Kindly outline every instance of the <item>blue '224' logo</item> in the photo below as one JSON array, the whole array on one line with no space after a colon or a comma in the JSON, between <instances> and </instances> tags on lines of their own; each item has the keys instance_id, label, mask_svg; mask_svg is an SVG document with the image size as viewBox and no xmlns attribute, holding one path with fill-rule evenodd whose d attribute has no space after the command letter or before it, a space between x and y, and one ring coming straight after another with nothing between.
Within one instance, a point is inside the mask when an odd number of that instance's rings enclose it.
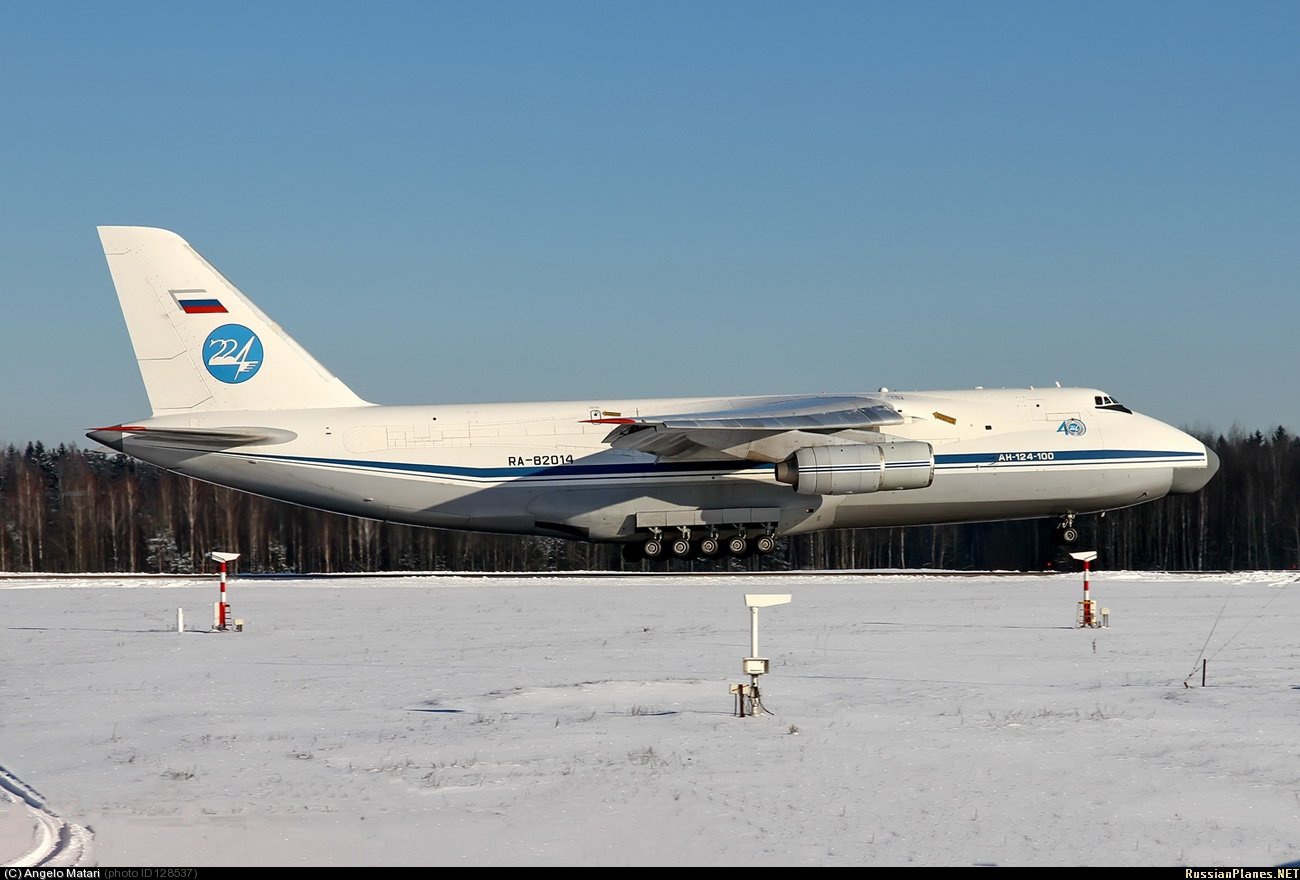
<instances>
[{"instance_id":1,"label":"blue '224' logo","mask_svg":"<svg viewBox=\"0 0 1300 880\"><path fill-rule=\"evenodd\" d=\"M204 362L209 373L218 380L227 384L238 384L252 378L258 371L263 361L263 347L259 338L251 329L238 324L225 324L212 331L205 341L203 353Z\"/></svg>"}]
</instances>

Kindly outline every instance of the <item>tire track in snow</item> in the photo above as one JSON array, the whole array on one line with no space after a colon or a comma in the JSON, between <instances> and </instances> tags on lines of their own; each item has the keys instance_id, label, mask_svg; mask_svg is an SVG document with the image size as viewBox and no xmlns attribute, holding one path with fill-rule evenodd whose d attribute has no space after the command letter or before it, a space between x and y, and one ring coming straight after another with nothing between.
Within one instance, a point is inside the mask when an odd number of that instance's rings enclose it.
<instances>
[{"instance_id":1,"label":"tire track in snow","mask_svg":"<svg viewBox=\"0 0 1300 880\"><path fill-rule=\"evenodd\" d=\"M21 805L28 813L33 822L31 844L27 851L15 859L4 863L1 867L70 867L80 864L89 857L92 832L85 828L65 821L47 808L41 795L0 764L0 800Z\"/></svg>"}]
</instances>

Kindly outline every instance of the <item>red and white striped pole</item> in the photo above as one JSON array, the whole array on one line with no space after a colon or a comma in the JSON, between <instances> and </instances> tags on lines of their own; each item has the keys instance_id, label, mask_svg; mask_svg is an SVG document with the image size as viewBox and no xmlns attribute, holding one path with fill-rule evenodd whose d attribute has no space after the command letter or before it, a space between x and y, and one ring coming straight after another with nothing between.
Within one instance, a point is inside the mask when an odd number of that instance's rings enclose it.
<instances>
[{"instance_id":1,"label":"red and white striped pole","mask_svg":"<svg viewBox=\"0 0 1300 880\"><path fill-rule=\"evenodd\" d=\"M238 559L241 554L218 551L209 551L208 557L218 562L220 567L220 599L216 609L215 629L223 631L227 630L229 625L229 606L227 600L227 564Z\"/></svg>"},{"instance_id":2,"label":"red and white striped pole","mask_svg":"<svg viewBox=\"0 0 1300 880\"><path fill-rule=\"evenodd\" d=\"M1090 627L1094 626L1093 604L1090 595L1090 585L1089 581L1090 563L1098 557L1096 551L1080 551L1069 554L1075 559L1082 562L1084 575L1082 613L1079 619L1081 627Z\"/></svg>"},{"instance_id":3,"label":"red and white striped pole","mask_svg":"<svg viewBox=\"0 0 1300 880\"><path fill-rule=\"evenodd\" d=\"M1084 580L1083 585L1084 607L1084 627L1092 627L1092 605L1090 597L1089 572L1090 572L1090 560L1085 559L1083 563ZM224 575L224 562L223 564L223 577Z\"/></svg>"},{"instance_id":4,"label":"red and white striped pole","mask_svg":"<svg viewBox=\"0 0 1300 880\"><path fill-rule=\"evenodd\" d=\"M228 611L227 592L227 562L224 560L220 560L220 598L218 618L218 628L223 630L227 628L227 615ZM1087 591L1085 578L1085 597Z\"/></svg>"}]
</instances>

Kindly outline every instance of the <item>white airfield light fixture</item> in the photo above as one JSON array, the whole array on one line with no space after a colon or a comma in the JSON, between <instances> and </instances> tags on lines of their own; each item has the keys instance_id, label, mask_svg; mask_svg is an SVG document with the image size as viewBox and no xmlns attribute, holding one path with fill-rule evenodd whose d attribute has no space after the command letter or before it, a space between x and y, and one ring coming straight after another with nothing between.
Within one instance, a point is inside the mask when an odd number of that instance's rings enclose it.
<instances>
[{"instance_id":1,"label":"white airfield light fixture","mask_svg":"<svg viewBox=\"0 0 1300 880\"><path fill-rule=\"evenodd\" d=\"M738 717L745 717L747 701L750 709L749 715L771 714L762 706L758 684L758 677L770 670L770 659L759 656L758 637L759 618L758 613L760 608L786 604L792 601L792 594L745 594L745 602L751 613L751 655L743 660L743 672L751 678L750 684L735 684L730 687L730 692L736 696L737 712Z\"/></svg>"}]
</instances>

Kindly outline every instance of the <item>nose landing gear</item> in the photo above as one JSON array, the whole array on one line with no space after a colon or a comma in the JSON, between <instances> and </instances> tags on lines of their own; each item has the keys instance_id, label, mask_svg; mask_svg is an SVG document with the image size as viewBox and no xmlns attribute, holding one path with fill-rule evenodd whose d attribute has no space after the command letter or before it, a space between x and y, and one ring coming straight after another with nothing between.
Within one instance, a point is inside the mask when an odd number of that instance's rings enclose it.
<instances>
[{"instance_id":1,"label":"nose landing gear","mask_svg":"<svg viewBox=\"0 0 1300 880\"><path fill-rule=\"evenodd\" d=\"M1080 532L1074 523L1075 515L1071 513L1063 516L1053 530L1053 539L1056 546L1066 547L1074 545L1079 540Z\"/></svg>"}]
</instances>

